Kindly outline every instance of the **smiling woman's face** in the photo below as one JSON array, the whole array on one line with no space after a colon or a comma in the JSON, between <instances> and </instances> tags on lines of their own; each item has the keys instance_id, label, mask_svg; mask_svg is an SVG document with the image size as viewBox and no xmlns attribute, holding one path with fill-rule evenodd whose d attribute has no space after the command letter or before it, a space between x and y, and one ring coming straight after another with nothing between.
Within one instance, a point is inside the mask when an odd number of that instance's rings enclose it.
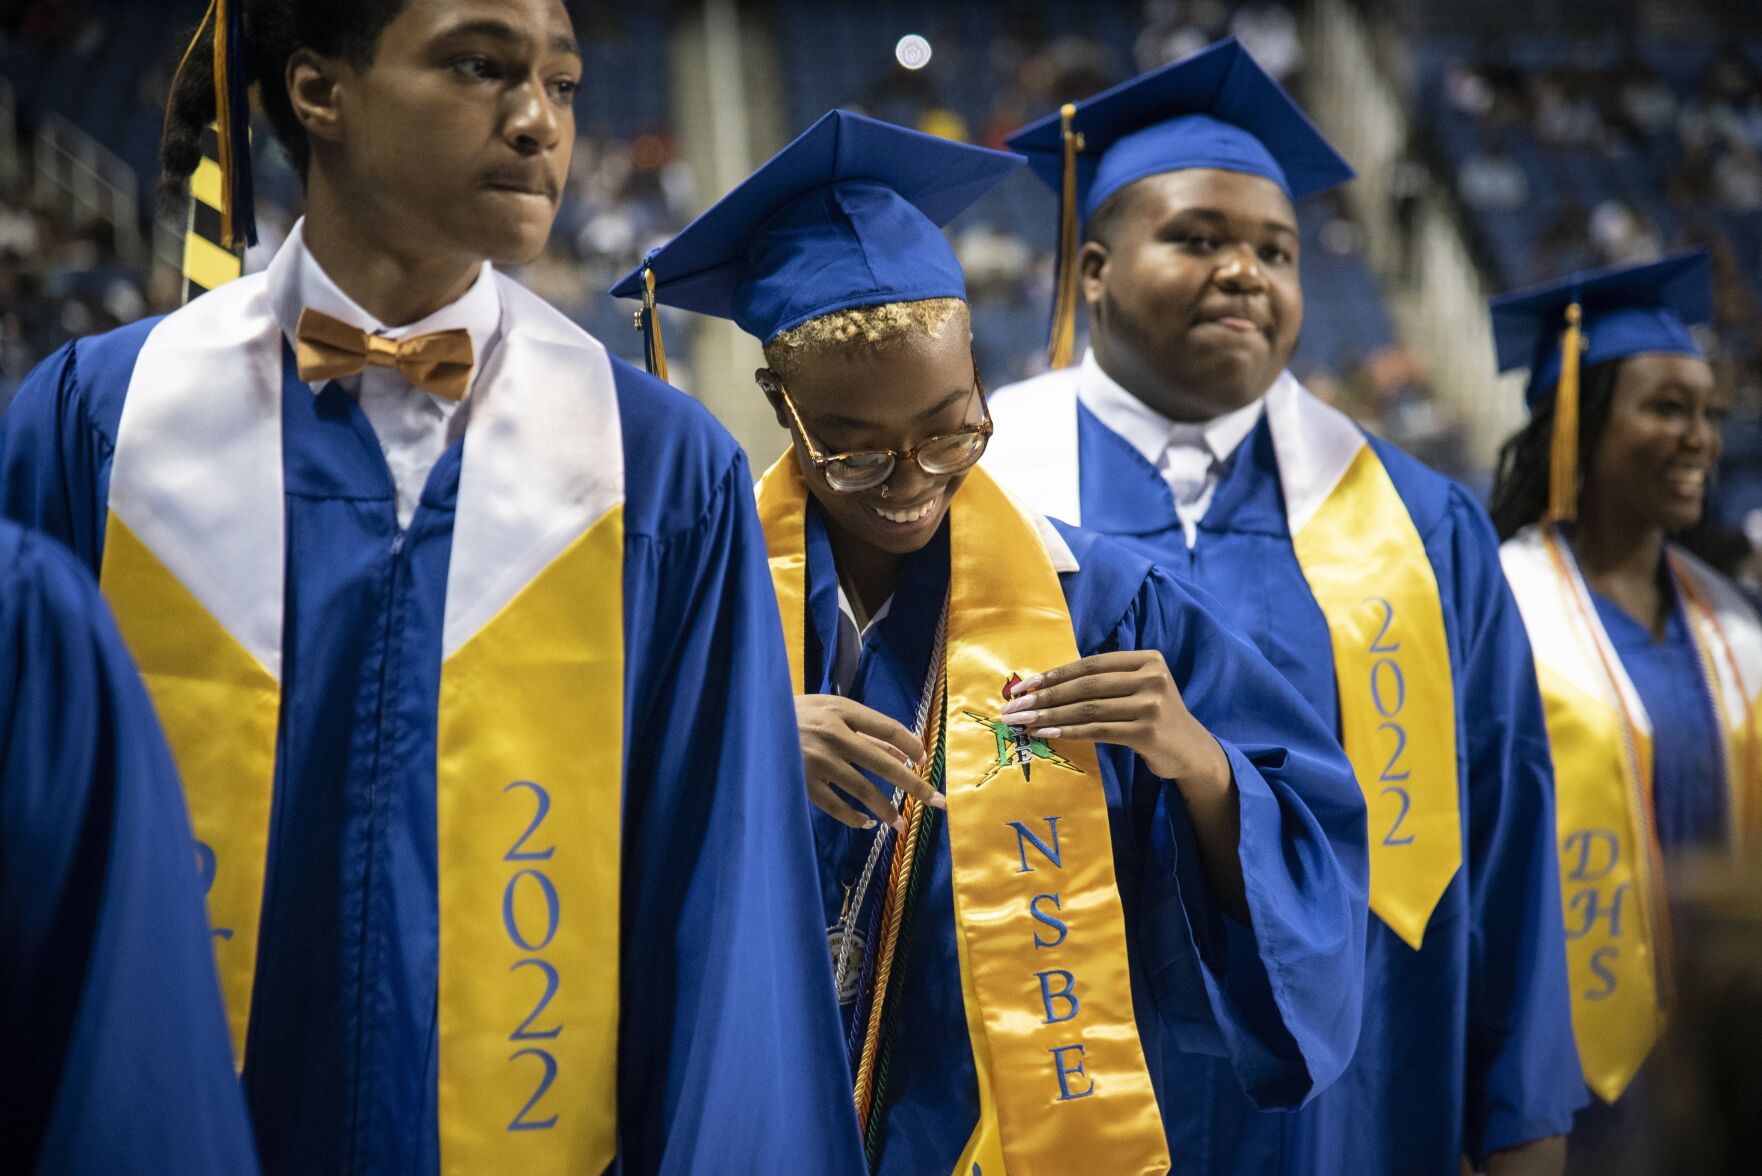
<instances>
[{"instance_id":1,"label":"smiling woman's face","mask_svg":"<svg viewBox=\"0 0 1762 1176\"><path fill-rule=\"evenodd\" d=\"M1728 411L1727 394L1718 387L1708 363L1692 356L1645 353L1620 360L1608 418L1591 453L1581 497L1605 515L1633 527L1657 527L1668 534L1694 525L1703 514L1708 486L1722 454L1721 427Z\"/></svg>"},{"instance_id":2,"label":"smiling woman's face","mask_svg":"<svg viewBox=\"0 0 1762 1176\"><path fill-rule=\"evenodd\" d=\"M934 436L978 424L984 417L964 306L934 334L919 330L877 348L858 343L815 347L792 358L785 388L810 439L822 455L881 448L903 452ZM771 395L780 425L791 431L795 452L809 487L834 528L849 538L894 555L908 554L922 548L936 532L967 473L929 475L914 461L897 463L889 478L878 486L853 493L839 492L816 468L802 434L795 429L779 394Z\"/></svg>"}]
</instances>

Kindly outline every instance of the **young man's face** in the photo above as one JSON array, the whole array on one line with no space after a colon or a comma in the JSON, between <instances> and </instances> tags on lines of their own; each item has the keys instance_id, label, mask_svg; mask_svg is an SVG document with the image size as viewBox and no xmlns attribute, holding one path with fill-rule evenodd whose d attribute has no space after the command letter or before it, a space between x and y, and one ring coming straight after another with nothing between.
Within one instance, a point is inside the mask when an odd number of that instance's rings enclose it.
<instances>
[{"instance_id":1,"label":"young man's face","mask_svg":"<svg viewBox=\"0 0 1762 1176\"><path fill-rule=\"evenodd\" d=\"M573 100L583 66L562 0L409 0L382 32L371 66L361 69L339 63L334 97L338 133L331 141L347 172L349 195L360 195L393 242L422 242L506 264L527 263L542 250L557 211L574 144Z\"/></svg>"},{"instance_id":2,"label":"young man's face","mask_svg":"<svg viewBox=\"0 0 1762 1176\"><path fill-rule=\"evenodd\" d=\"M1298 272L1298 236L1293 207L1277 184L1261 177L1215 169L1185 169L1140 179L1118 197L1128 202L1111 223L1104 242L1086 244L1081 261L1082 294L1091 311L1091 339L1099 363L1159 410L1177 419L1203 419L1245 405L1265 393L1291 358L1301 325L1303 304Z\"/></svg>"}]
</instances>

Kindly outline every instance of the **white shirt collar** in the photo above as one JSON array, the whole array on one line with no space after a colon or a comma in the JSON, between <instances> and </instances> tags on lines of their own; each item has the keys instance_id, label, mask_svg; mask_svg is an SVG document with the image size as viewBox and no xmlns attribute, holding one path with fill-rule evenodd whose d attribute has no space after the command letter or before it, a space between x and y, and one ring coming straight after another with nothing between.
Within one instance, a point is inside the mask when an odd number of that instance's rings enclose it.
<instances>
[{"instance_id":1,"label":"white shirt collar","mask_svg":"<svg viewBox=\"0 0 1762 1176\"><path fill-rule=\"evenodd\" d=\"M1205 422L1185 423L1171 420L1132 394L1103 370L1091 350L1085 353L1078 380L1078 398L1104 425L1127 441L1154 467L1159 467L1167 450L1175 446L1205 447L1217 463L1225 462L1257 424L1264 409L1265 397Z\"/></svg>"},{"instance_id":2,"label":"white shirt collar","mask_svg":"<svg viewBox=\"0 0 1762 1176\"><path fill-rule=\"evenodd\" d=\"M270 301L283 332L292 345L301 310L308 307L392 340L463 327L471 337L475 362L472 377L473 386L500 334L502 313L501 297L491 264L485 261L476 280L458 299L416 322L396 327L385 326L337 286L303 244L303 216L294 226L266 270ZM436 402L454 408L457 402ZM322 385L312 386L316 394Z\"/></svg>"}]
</instances>

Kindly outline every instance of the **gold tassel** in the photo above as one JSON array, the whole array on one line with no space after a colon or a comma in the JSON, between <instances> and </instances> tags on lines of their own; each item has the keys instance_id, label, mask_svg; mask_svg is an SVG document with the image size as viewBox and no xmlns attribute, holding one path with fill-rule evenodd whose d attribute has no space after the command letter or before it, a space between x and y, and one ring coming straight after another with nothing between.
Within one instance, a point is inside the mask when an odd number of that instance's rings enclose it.
<instances>
[{"instance_id":1,"label":"gold tassel","mask_svg":"<svg viewBox=\"0 0 1762 1176\"><path fill-rule=\"evenodd\" d=\"M644 291L642 305L642 322L638 325L646 327L645 351L649 372L664 382L668 380L667 363L655 296L656 280L652 268L644 265Z\"/></svg>"},{"instance_id":2,"label":"gold tassel","mask_svg":"<svg viewBox=\"0 0 1762 1176\"><path fill-rule=\"evenodd\" d=\"M1076 106L1067 102L1061 109L1061 132L1063 151L1060 230L1055 285L1055 298L1048 359L1050 368L1058 369L1070 365L1074 346L1077 293L1077 154L1083 147L1082 136L1072 130Z\"/></svg>"},{"instance_id":3,"label":"gold tassel","mask_svg":"<svg viewBox=\"0 0 1762 1176\"><path fill-rule=\"evenodd\" d=\"M222 184L220 238L228 248L236 248L234 229L233 186L234 169L238 161L233 160L231 114L227 61L228 41L228 0L214 0L212 7L214 14L213 49L213 72L216 101L216 129L218 140L218 162Z\"/></svg>"},{"instance_id":4,"label":"gold tassel","mask_svg":"<svg viewBox=\"0 0 1762 1176\"><path fill-rule=\"evenodd\" d=\"M1562 337L1562 364L1555 397L1555 416L1551 440L1548 521L1552 523L1576 520L1578 470L1577 455L1579 440L1579 382L1582 339L1580 304L1575 301L1566 310L1567 325Z\"/></svg>"}]
</instances>

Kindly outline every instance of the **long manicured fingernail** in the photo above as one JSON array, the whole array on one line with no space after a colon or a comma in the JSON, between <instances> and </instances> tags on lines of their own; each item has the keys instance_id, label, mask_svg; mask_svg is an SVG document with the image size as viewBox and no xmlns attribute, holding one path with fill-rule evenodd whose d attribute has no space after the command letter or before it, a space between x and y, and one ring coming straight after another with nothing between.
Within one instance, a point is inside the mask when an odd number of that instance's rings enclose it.
<instances>
[{"instance_id":1,"label":"long manicured fingernail","mask_svg":"<svg viewBox=\"0 0 1762 1176\"><path fill-rule=\"evenodd\" d=\"M946 798L940 793L933 793L928 802L929 806L935 809L942 810L946 810L947 806Z\"/></svg>"},{"instance_id":2,"label":"long manicured fingernail","mask_svg":"<svg viewBox=\"0 0 1762 1176\"><path fill-rule=\"evenodd\" d=\"M1001 713L1007 715L1017 713L1032 707L1035 702L1035 695L1031 693L1021 693L1007 703L1002 709Z\"/></svg>"},{"instance_id":3,"label":"long manicured fingernail","mask_svg":"<svg viewBox=\"0 0 1762 1176\"><path fill-rule=\"evenodd\" d=\"M1051 740L1060 738L1062 735L1062 730L1057 727L1048 727L1043 729L1031 730L1032 735L1043 740Z\"/></svg>"},{"instance_id":4,"label":"long manicured fingernail","mask_svg":"<svg viewBox=\"0 0 1762 1176\"><path fill-rule=\"evenodd\" d=\"M904 819L897 816L889 823L896 833L903 834L906 830Z\"/></svg>"},{"instance_id":5,"label":"long manicured fingernail","mask_svg":"<svg viewBox=\"0 0 1762 1176\"><path fill-rule=\"evenodd\" d=\"M1026 692L1038 690L1043 685L1044 679L1043 675L1035 674L1029 676L1018 683L1016 690L1017 697Z\"/></svg>"},{"instance_id":6,"label":"long manicured fingernail","mask_svg":"<svg viewBox=\"0 0 1762 1176\"><path fill-rule=\"evenodd\" d=\"M861 828L866 831L874 829L878 823L872 818L867 820Z\"/></svg>"},{"instance_id":7,"label":"long manicured fingernail","mask_svg":"<svg viewBox=\"0 0 1762 1176\"><path fill-rule=\"evenodd\" d=\"M1038 717L1037 711L1031 710L1023 710L1013 713L1006 711L1005 714L1010 718L1010 725L1018 727L1030 727Z\"/></svg>"}]
</instances>

